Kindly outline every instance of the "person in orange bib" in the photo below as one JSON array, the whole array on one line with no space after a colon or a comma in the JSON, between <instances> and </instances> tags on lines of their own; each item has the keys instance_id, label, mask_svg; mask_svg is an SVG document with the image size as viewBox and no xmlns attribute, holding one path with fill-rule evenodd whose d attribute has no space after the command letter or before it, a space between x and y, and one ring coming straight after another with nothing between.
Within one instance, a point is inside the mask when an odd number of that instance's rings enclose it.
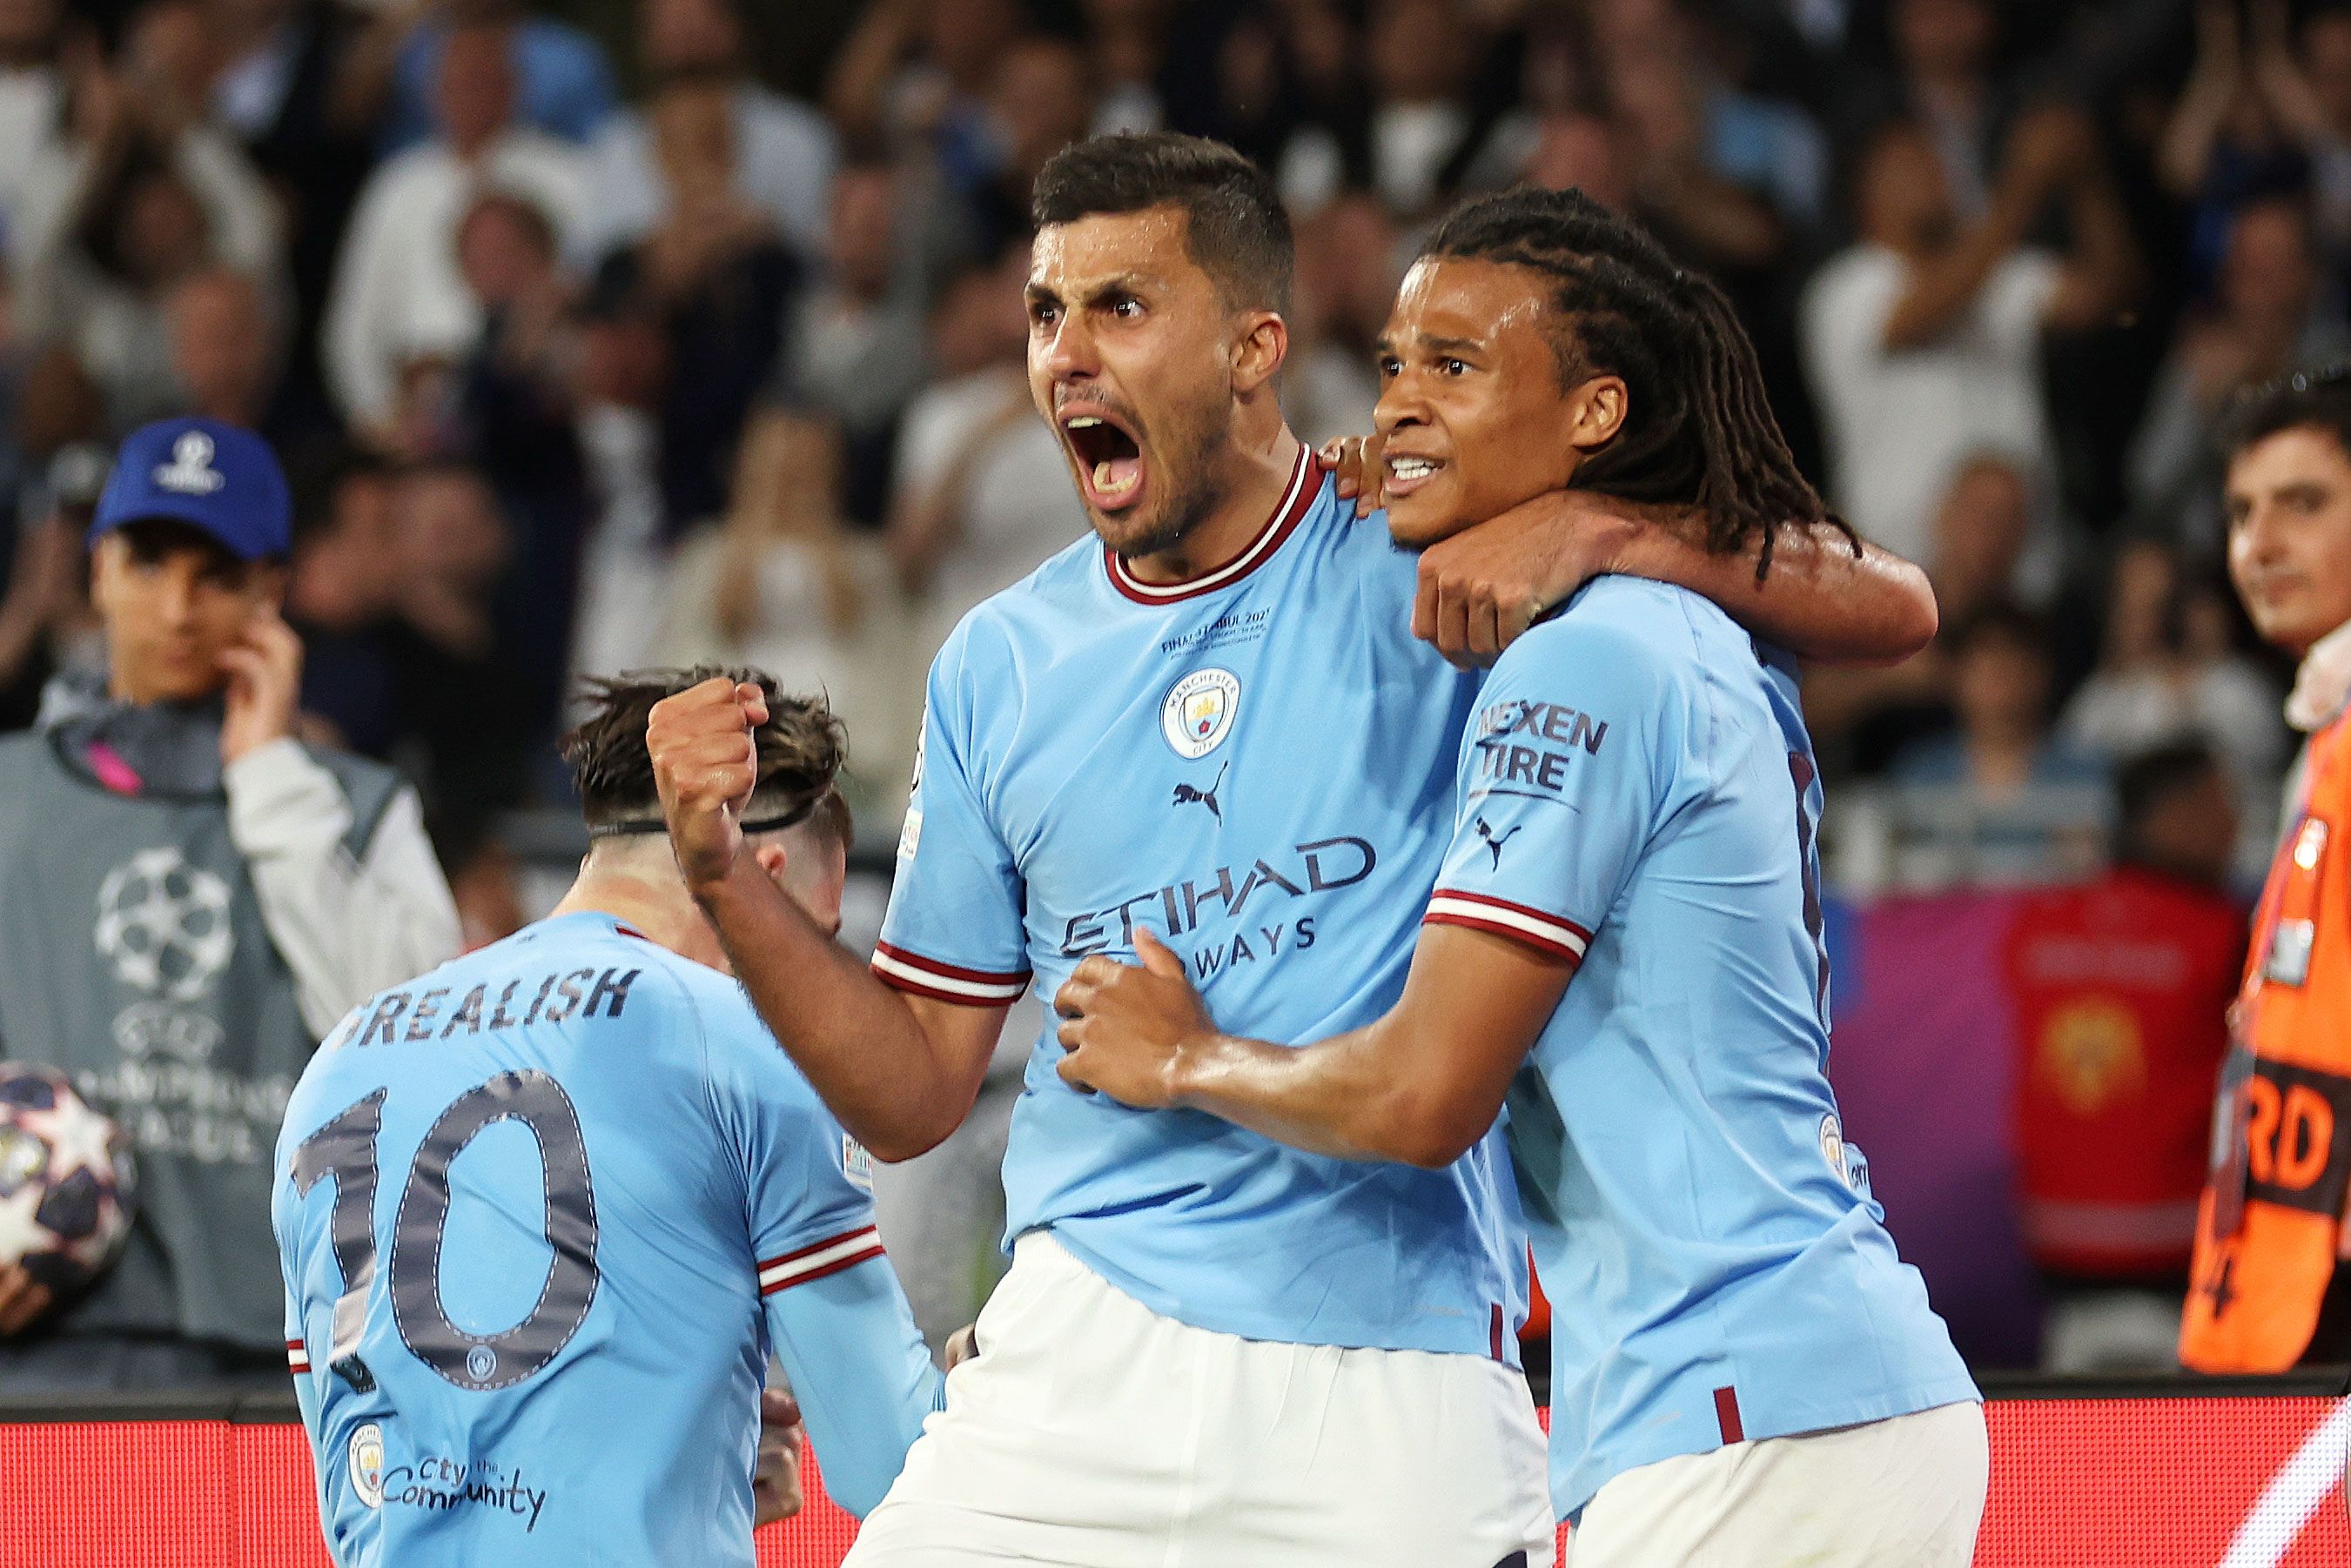
<instances>
[{"instance_id":1,"label":"person in orange bib","mask_svg":"<svg viewBox=\"0 0 2351 1568\"><path fill-rule=\"evenodd\" d=\"M2230 434L2226 498L2231 574L2258 632L2304 660L2287 717L2310 736L2297 782L2289 786L2284 829L2257 909L2243 978L2229 1014L2231 1044L2220 1078L2211 1169L2201 1200L2179 1355L2185 1366L2213 1373L2275 1372L2305 1364L2351 1361L2351 1276L2337 1268L2351 1245L2344 1222L2351 1156L2351 719L2345 707L2351 691L2351 365L2319 373L2298 373L2258 390L2237 410Z\"/></svg>"}]
</instances>

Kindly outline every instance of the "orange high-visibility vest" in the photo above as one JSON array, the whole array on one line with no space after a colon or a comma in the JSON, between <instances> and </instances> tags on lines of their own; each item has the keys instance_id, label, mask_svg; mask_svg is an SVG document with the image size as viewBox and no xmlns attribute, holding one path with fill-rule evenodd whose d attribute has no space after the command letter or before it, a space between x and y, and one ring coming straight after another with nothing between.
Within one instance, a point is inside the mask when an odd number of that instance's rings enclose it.
<instances>
[{"instance_id":1,"label":"orange high-visibility vest","mask_svg":"<svg viewBox=\"0 0 2351 1568\"><path fill-rule=\"evenodd\" d=\"M2231 1015L2231 1041L2216 1109L2212 1166L2199 1207L2191 1288L2183 1318L2180 1354L2186 1366L2211 1373L2275 1372L2292 1368L2308 1350L2323 1299L2346 1248L2345 1202L2351 1161L2351 715L2345 715L2311 737L2301 813L2281 845L2258 908L2244 975Z\"/></svg>"}]
</instances>

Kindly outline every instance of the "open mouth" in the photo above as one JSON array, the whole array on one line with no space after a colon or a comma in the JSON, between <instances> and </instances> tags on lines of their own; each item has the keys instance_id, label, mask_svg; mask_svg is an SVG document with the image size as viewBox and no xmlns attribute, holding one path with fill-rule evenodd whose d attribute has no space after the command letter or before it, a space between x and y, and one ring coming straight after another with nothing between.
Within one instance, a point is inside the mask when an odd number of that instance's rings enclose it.
<instances>
[{"instance_id":1,"label":"open mouth","mask_svg":"<svg viewBox=\"0 0 2351 1568\"><path fill-rule=\"evenodd\" d=\"M1390 452L1383 456L1385 469L1384 490L1385 497L1392 500L1409 495L1434 478L1446 466L1442 459Z\"/></svg>"},{"instance_id":2,"label":"open mouth","mask_svg":"<svg viewBox=\"0 0 2351 1568\"><path fill-rule=\"evenodd\" d=\"M1100 511L1113 512L1133 505L1142 495L1147 469L1137 437L1119 417L1104 410L1064 409L1061 425L1079 472L1086 501Z\"/></svg>"}]
</instances>

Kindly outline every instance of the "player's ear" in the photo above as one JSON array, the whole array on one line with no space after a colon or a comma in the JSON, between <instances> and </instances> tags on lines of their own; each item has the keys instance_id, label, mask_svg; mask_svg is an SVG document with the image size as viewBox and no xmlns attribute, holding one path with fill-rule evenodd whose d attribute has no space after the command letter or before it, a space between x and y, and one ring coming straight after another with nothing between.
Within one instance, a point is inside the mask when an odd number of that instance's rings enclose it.
<instances>
[{"instance_id":1,"label":"player's ear","mask_svg":"<svg viewBox=\"0 0 2351 1568\"><path fill-rule=\"evenodd\" d=\"M1568 442L1580 452L1590 452L1605 445L1620 432L1629 413L1629 390L1622 378L1610 373L1587 379L1568 393L1566 412Z\"/></svg>"},{"instance_id":2,"label":"player's ear","mask_svg":"<svg viewBox=\"0 0 2351 1568\"><path fill-rule=\"evenodd\" d=\"M1280 316L1267 310L1247 313L1238 319L1238 333L1233 347L1233 376L1236 391L1245 395L1253 393L1272 380L1286 357L1288 339L1287 325Z\"/></svg>"},{"instance_id":3,"label":"player's ear","mask_svg":"<svg viewBox=\"0 0 2351 1568\"><path fill-rule=\"evenodd\" d=\"M783 843L771 841L758 845L753 850L754 858L762 872L771 880L781 886L789 856Z\"/></svg>"}]
</instances>

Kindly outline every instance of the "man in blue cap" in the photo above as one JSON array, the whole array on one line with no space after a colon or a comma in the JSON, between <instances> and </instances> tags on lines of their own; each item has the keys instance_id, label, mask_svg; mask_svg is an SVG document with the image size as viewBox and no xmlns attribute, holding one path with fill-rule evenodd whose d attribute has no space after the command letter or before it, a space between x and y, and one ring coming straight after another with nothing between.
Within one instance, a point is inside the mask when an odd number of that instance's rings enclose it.
<instances>
[{"instance_id":1,"label":"man in blue cap","mask_svg":"<svg viewBox=\"0 0 2351 1568\"><path fill-rule=\"evenodd\" d=\"M282 1378L281 1312L268 1218L271 1147L291 1086L319 1039L355 1002L451 957L459 943L455 910L424 833L418 797L386 768L296 738L302 646L279 615L290 535L289 490L273 452L252 431L199 418L148 424L124 441L90 526L91 597L105 630L103 687L53 686L40 730L0 740L0 1056L58 1066L130 1135L141 1172L139 1217L120 1262L85 1295L65 1302L26 1270L0 1264L0 1384L13 1390L183 1386Z\"/></svg>"}]
</instances>

